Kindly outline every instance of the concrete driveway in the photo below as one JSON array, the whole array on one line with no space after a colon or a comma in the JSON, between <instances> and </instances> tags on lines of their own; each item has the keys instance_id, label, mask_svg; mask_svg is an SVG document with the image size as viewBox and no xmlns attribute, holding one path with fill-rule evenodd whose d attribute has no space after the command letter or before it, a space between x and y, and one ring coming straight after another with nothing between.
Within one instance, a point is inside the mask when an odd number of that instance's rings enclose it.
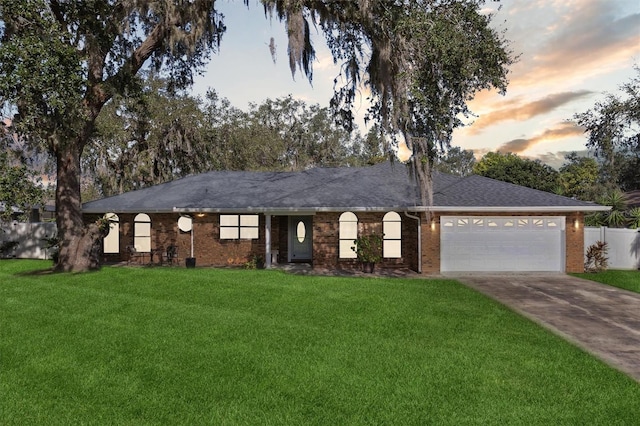
<instances>
[{"instance_id":1,"label":"concrete driveway","mask_svg":"<svg viewBox=\"0 0 640 426\"><path fill-rule=\"evenodd\" d=\"M493 275L476 274L472 275L446 275L456 279L507 306L569 340L640 382L640 294L561 274L515 274Z\"/></svg>"}]
</instances>

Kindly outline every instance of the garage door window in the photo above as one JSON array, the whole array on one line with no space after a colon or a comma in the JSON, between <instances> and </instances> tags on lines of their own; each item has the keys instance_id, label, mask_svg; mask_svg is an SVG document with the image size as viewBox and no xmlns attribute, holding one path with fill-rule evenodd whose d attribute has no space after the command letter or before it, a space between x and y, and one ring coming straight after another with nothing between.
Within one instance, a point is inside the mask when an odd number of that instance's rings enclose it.
<instances>
[{"instance_id":1,"label":"garage door window","mask_svg":"<svg viewBox=\"0 0 640 426\"><path fill-rule=\"evenodd\" d=\"M476 229L498 230L521 229L527 229L531 230L540 229L562 229L563 218L553 217L538 217L534 218L530 217L524 218L474 218L463 217L459 218L441 218L442 227L457 232L464 232Z\"/></svg>"}]
</instances>

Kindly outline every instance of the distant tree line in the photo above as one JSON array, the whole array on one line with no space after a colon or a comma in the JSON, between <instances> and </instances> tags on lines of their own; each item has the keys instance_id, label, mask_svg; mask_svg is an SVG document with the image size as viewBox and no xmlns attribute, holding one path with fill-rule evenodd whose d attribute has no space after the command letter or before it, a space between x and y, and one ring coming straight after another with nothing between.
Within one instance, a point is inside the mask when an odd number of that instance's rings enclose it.
<instances>
[{"instance_id":1,"label":"distant tree line","mask_svg":"<svg viewBox=\"0 0 640 426\"><path fill-rule=\"evenodd\" d=\"M169 91L163 79L150 76L136 96L116 96L106 105L97 120L95 135L85 149L83 168L85 175L85 200L101 196L107 196L160 183L191 174L214 170L272 170L293 171L316 167L356 166L376 163L387 158L384 148L385 144L378 127L374 126L364 137L356 130L350 133L336 124L329 110L316 104L310 105L291 96L266 100L260 104L251 103L245 112L211 90L202 98L184 92L178 93Z\"/></svg>"}]
</instances>

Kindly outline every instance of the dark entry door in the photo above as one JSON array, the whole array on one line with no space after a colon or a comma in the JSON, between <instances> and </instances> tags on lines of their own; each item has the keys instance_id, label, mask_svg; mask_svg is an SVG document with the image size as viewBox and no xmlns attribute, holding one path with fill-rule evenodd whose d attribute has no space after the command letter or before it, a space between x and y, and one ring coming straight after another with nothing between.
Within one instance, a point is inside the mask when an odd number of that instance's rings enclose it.
<instances>
[{"instance_id":1,"label":"dark entry door","mask_svg":"<svg viewBox=\"0 0 640 426\"><path fill-rule=\"evenodd\" d=\"M289 219L289 242L291 261L312 261L312 256L313 241L312 234L312 216L291 216Z\"/></svg>"}]
</instances>

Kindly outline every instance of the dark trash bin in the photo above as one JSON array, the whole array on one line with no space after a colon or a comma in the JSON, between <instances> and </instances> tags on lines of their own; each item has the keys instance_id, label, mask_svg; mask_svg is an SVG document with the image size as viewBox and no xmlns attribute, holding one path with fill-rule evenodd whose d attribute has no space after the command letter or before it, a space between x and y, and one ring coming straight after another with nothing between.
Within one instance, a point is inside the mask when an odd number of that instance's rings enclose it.
<instances>
[{"instance_id":1,"label":"dark trash bin","mask_svg":"<svg viewBox=\"0 0 640 426\"><path fill-rule=\"evenodd\" d=\"M186 258L186 267L189 268L195 268L196 264L196 258L192 257L188 257L190 258Z\"/></svg>"}]
</instances>

